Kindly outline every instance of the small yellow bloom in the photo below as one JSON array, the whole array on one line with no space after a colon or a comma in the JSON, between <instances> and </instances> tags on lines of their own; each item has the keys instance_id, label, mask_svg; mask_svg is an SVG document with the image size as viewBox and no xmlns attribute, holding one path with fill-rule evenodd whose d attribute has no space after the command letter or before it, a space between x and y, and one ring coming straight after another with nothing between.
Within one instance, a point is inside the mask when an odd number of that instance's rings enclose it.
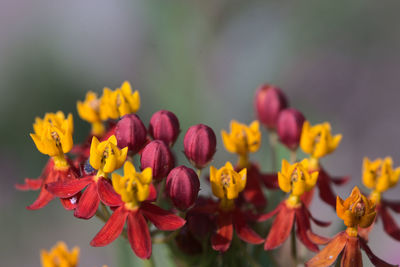
<instances>
[{"instance_id":1,"label":"small yellow bloom","mask_svg":"<svg viewBox=\"0 0 400 267\"><path fill-rule=\"evenodd\" d=\"M34 142L37 148L41 153L46 154L52 157L59 156L63 156L63 154L68 152L72 149L73 145L73 141L72 137L73 131L73 121L72 114L69 114L66 119L63 112L59 111L56 113L46 113L43 119L37 117L33 125L34 133L31 133L30 135Z\"/></svg>"},{"instance_id":2,"label":"small yellow bloom","mask_svg":"<svg viewBox=\"0 0 400 267\"><path fill-rule=\"evenodd\" d=\"M225 166L217 170L214 166L210 166L210 180L213 194L217 197L221 199L226 199L231 200L237 198L239 193L244 190L246 184L247 174L247 169L245 168L240 171L241 172L236 172L230 162L226 162Z\"/></svg>"},{"instance_id":3,"label":"small yellow bloom","mask_svg":"<svg viewBox=\"0 0 400 267\"><path fill-rule=\"evenodd\" d=\"M124 176L120 176L119 174L113 173L112 178L113 187L117 193L121 195L121 199L126 203L130 204L132 208L137 207L138 203L146 200L149 195L149 186L152 180L152 170L150 167L146 168L140 173L136 172L135 168L131 162L127 161L124 165Z\"/></svg>"},{"instance_id":4,"label":"small yellow bloom","mask_svg":"<svg viewBox=\"0 0 400 267\"><path fill-rule=\"evenodd\" d=\"M305 121L303 125L301 137L300 141L300 145L302 149L305 153L310 154L314 158L320 158L324 156L333 152L337 147L341 141L342 135L340 134L332 136L331 131L331 125L327 122L313 126L312 127L308 121Z\"/></svg>"},{"instance_id":5,"label":"small yellow bloom","mask_svg":"<svg viewBox=\"0 0 400 267\"><path fill-rule=\"evenodd\" d=\"M278 172L278 182L281 190L287 193L291 192L291 195L299 197L304 193L311 190L315 185L317 181L318 177L318 172L309 173L309 163L308 159L305 159L300 162L294 163L291 166L289 162L284 159L282 162L282 167L281 172Z\"/></svg>"},{"instance_id":6,"label":"small yellow bloom","mask_svg":"<svg viewBox=\"0 0 400 267\"><path fill-rule=\"evenodd\" d=\"M114 91L112 91L108 88L104 88L103 95L100 102L100 117L102 120L113 119L117 119L127 114L135 113L139 110L140 106L140 96L138 91L132 92L131 86L129 82L125 81L122 86Z\"/></svg>"},{"instance_id":7,"label":"small yellow bloom","mask_svg":"<svg viewBox=\"0 0 400 267\"><path fill-rule=\"evenodd\" d=\"M249 126L240 123L232 119L230 126L231 131L232 132L228 133L224 130L221 132L224 145L227 151L241 155L245 155L250 152L255 152L259 149L261 142L261 133L259 129L259 121L253 121Z\"/></svg>"},{"instance_id":8,"label":"small yellow bloom","mask_svg":"<svg viewBox=\"0 0 400 267\"><path fill-rule=\"evenodd\" d=\"M392 158L388 157L384 159L379 158L371 162L366 156L363 161L363 184L367 187L381 193L395 186L399 180L400 174L400 167L393 169L393 165Z\"/></svg>"},{"instance_id":9,"label":"small yellow bloom","mask_svg":"<svg viewBox=\"0 0 400 267\"><path fill-rule=\"evenodd\" d=\"M374 220L376 215L375 204L361 193L358 187L354 187L350 195L347 199L343 200L338 196L337 197L336 211L339 218L341 218L346 226L351 228L355 228L358 226L365 228L370 226ZM354 229L351 230L354 232Z\"/></svg>"},{"instance_id":10,"label":"small yellow bloom","mask_svg":"<svg viewBox=\"0 0 400 267\"><path fill-rule=\"evenodd\" d=\"M90 151L90 165L95 169L105 173L110 173L117 169L121 167L125 161L127 156L128 148L126 147L120 150L117 146L117 140L114 134L106 140L100 143L98 139L94 136L92 140Z\"/></svg>"},{"instance_id":11,"label":"small yellow bloom","mask_svg":"<svg viewBox=\"0 0 400 267\"><path fill-rule=\"evenodd\" d=\"M78 114L83 120L87 121L92 124L92 134L99 136L103 135L105 132L105 128L100 117L100 99L98 99L97 94L93 92L89 91L86 95L86 97L84 101L78 101L77 104L77 108Z\"/></svg>"},{"instance_id":12,"label":"small yellow bloom","mask_svg":"<svg viewBox=\"0 0 400 267\"><path fill-rule=\"evenodd\" d=\"M69 252L67 247L65 243L63 242L58 242L50 251L42 250L41 253L41 257L42 267L75 267L78 265L79 255L79 248L75 247Z\"/></svg>"}]
</instances>

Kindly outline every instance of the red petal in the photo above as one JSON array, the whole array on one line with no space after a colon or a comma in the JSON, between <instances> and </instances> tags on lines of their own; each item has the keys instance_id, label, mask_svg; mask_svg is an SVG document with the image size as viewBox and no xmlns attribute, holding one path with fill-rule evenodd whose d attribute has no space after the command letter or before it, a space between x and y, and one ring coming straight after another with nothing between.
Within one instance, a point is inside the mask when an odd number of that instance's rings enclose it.
<instances>
[{"instance_id":1,"label":"red petal","mask_svg":"<svg viewBox=\"0 0 400 267\"><path fill-rule=\"evenodd\" d=\"M371 262L376 266L381 267L395 267L399 265L393 265L386 262L379 258L374 254L373 253L367 244L363 239L360 239L359 242L361 246L361 247L366 253Z\"/></svg>"},{"instance_id":2,"label":"red petal","mask_svg":"<svg viewBox=\"0 0 400 267\"><path fill-rule=\"evenodd\" d=\"M343 185L347 183L350 179L350 177L349 176L345 176L343 177L331 177L331 181L336 185Z\"/></svg>"},{"instance_id":3,"label":"red petal","mask_svg":"<svg viewBox=\"0 0 400 267\"><path fill-rule=\"evenodd\" d=\"M147 201L152 202L156 201L157 197L157 192L154 185L152 184L150 184L149 191L149 196L147 197Z\"/></svg>"},{"instance_id":4,"label":"red petal","mask_svg":"<svg viewBox=\"0 0 400 267\"><path fill-rule=\"evenodd\" d=\"M255 244L260 244L264 242L264 239L260 237L257 233L250 228L244 218L246 217L239 211L234 213L234 219L233 217L234 227L236 232L239 237L239 238L248 243Z\"/></svg>"},{"instance_id":5,"label":"red petal","mask_svg":"<svg viewBox=\"0 0 400 267\"><path fill-rule=\"evenodd\" d=\"M264 246L264 250L271 250L281 245L288 237L292 229L295 215L294 209L289 208L284 204L279 205L281 206L279 212L274 221L271 227Z\"/></svg>"},{"instance_id":6,"label":"red petal","mask_svg":"<svg viewBox=\"0 0 400 267\"><path fill-rule=\"evenodd\" d=\"M381 205L379 209L379 212L381 216L383 223L383 225L385 232L393 238L399 241L400 241L400 229L397 225L395 221L391 215L386 208L385 205Z\"/></svg>"},{"instance_id":7,"label":"red petal","mask_svg":"<svg viewBox=\"0 0 400 267\"><path fill-rule=\"evenodd\" d=\"M363 266L362 262L362 258L358 239L357 237L348 237L348 240L344 249L344 251L342 255L341 263L341 267L361 267Z\"/></svg>"},{"instance_id":8,"label":"red petal","mask_svg":"<svg viewBox=\"0 0 400 267\"><path fill-rule=\"evenodd\" d=\"M91 176L80 179L76 179L63 182L58 182L50 183L46 185L47 190L53 194L58 197L65 198L70 197L74 195L80 191L90 183L93 182L93 178L94 177Z\"/></svg>"},{"instance_id":9,"label":"red petal","mask_svg":"<svg viewBox=\"0 0 400 267\"><path fill-rule=\"evenodd\" d=\"M325 237L318 235L314 233L310 230L309 229L306 233L309 240L316 244L320 245L324 245L331 241L333 239L331 238Z\"/></svg>"},{"instance_id":10,"label":"red petal","mask_svg":"<svg viewBox=\"0 0 400 267\"><path fill-rule=\"evenodd\" d=\"M140 211L134 211L129 213L128 220L128 239L132 249L139 258L146 259L150 258L152 251L152 246L150 234L148 228L146 221L143 216Z\"/></svg>"},{"instance_id":11,"label":"red petal","mask_svg":"<svg viewBox=\"0 0 400 267\"><path fill-rule=\"evenodd\" d=\"M29 206L25 207L29 210L36 210L42 208L48 204L54 197L54 195L49 192L43 187L39 194L38 198L34 201L34 203Z\"/></svg>"},{"instance_id":12,"label":"red petal","mask_svg":"<svg viewBox=\"0 0 400 267\"><path fill-rule=\"evenodd\" d=\"M97 184L93 182L89 185L83 193L78 203L78 205L76 209L75 208L74 216L78 218L87 219L89 219L94 216L98 208L100 201L100 199L97 190Z\"/></svg>"},{"instance_id":13,"label":"red petal","mask_svg":"<svg viewBox=\"0 0 400 267\"><path fill-rule=\"evenodd\" d=\"M307 207L309 207L312 201L314 195L315 189L315 187L314 187L309 191L304 193L300 198L303 204Z\"/></svg>"},{"instance_id":14,"label":"red petal","mask_svg":"<svg viewBox=\"0 0 400 267\"><path fill-rule=\"evenodd\" d=\"M324 249L323 248L320 252L307 262L306 262L305 266L310 267L327 267L332 265L336 260L339 254L341 253L345 246L347 242L347 235L345 232L341 232L335 236Z\"/></svg>"},{"instance_id":15,"label":"red petal","mask_svg":"<svg viewBox=\"0 0 400 267\"><path fill-rule=\"evenodd\" d=\"M129 213L130 212L123 207L125 206L122 206L115 210L115 211L110 217L107 222L103 227L96 235L92 240L90 243L91 246L99 247L100 246L105 246L111 243L112 242L122 233L125 222Z\"/></svg>"},{"instance_id":16,"label":"red petal","mask_svg":"<svg viewBox=\"0 0 400 267\"><path fill-rule=\"evenodd\" d=\"M319 226L324 227L330 226L331 222L327 222L319 220L313 217L311 213L306 206L303 206L307 213L309 217L313 222Z\"/></svg>"},{"instance_id":17,"label":"red petal","mask_svg":"<svg viewBox=\"0 0 400 267\"><path fill-rule=\"evenodd\" d=\"M316 244L313 243L308 237L307 232L311 231L310 219L308 215L308 213L304 205L300 205L302 206L296 209L295 208L296 217L295 215L297 230L296 228L297 235L301 242L310 250L316 252L320 251L319 250Z\"/></svg>"},{"instance_id":18,"label":"red petal","mask_svg":"<svg viewBox=\"0 0 400 267\"><path fill-rule=\"evenodd\" d=\"M25 178L25 183L23 184L15 184L15 188L22 191L33 190L39 190L43 182L43 179L41 178L35 179Z\"/></svg>"},{"instance_id":19,"label":"red petal","mask_svg":"<svg viewBox=\"0 0 400 267\"><path fill-rule=\"evenodd\" d=\"M243 192L243 195L246 201L252 203L255 207L259 208L263 208L267 205L267 201L262 191L261 186L258 180L258 177L254 176L248 176L252 173L248 174L247 184Z\"/></svg>"},{"instance_id":20,"label":"red petal","mask_svg":"<svg viewBox=\"0 0 400 267\"><path fill-rule=\"evenodd\" d=\"M119 194L115 192L115 191L109 180L105 178L101 177L97 182L98 192L100 198L103 203L108 206L121 206L123 203Z\"/></svg>"},{"instance_id":21,"label":"red petal","mask_svg":"<svg viewBox=\"0 0 400 267\"><path fill-rule=\"evenodd\" d=\"M382 204L383 204L392 209L394 212L399 213L400 213L400 202L393 201L383 200L382 200Z\"/></svg>"},{"instance_id":22,"label":"red petal","mask_svg":"<svg viewBox=\"0 0 400 267\"><path fill-rule=\"evenodd\" d=\"M260 174L260 180L263 181L264 184L267 188L272 189L279 189L278 178L276 173L272 173L274 174Z\"/></svg>"},{"instance_id":23,"label":"red petal","mask_svg":"<svg viewBox=\"0 0 400 267\"><path fill-rule=\"evenodd\" d=\"M331 206L336 210L336 196L333 192L331 186L331 179L329 175L322 169L320 169L317 183L319 190L319 195L322 200Z\"/></svg>"},{"instance_id":24,"label":"red petal","mask_svg":"<svg viewBox=\"0 0 400 267\"><path fill-rule=\"evenodd\" d=\"M265 214L259 215L258 216L256 220L258 222L262 222L266 220L267 220L272 217L276 214L284 207L286 207L284 203L280 203L274 210L270 212Z\"/></svg>"},{"instance_id":25,"label":"red petal","mask_svg":"<svg viewBox=\"0 0 400 267\"><path fill-rule=\"evenodd\" d=\"M60 198L60 200L62 204L66 210L74 210L76 208L81 195L81 192L78 192L77 194L71 197L67 198Z\"/></svg>"},{"instance_id":26,"label":"red petal","mask_svg":"<svg viewBox=\"0 0 400 267\"><path fill-rule=\"evenodd\" d=\"M217 230L215 234L213 235L211 240L212 246L213 249L220 252L224 252L228 250L230 246L233 234L232 215L231 213L220 213L217 217Z\"/></svg>"},{"instance_id":27,"label":"red petal","mask_svg":"<svg viewBox=\"0 0 400 267\"><path fill-rule=\"evenodd\" d=\"M181 228L186 222L185 220L180 217L153 204L147 202L143 202L140 209L143 213L145 217L151 221L158 229L165 231L172 231Z\"/></svg>"}]
</instances>

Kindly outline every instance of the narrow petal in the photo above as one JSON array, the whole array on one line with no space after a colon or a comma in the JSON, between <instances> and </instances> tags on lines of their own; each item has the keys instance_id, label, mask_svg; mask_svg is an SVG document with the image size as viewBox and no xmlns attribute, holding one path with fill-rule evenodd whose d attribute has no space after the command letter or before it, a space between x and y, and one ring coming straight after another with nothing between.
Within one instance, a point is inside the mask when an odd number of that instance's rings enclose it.
<instances>
[{"instance_id":1,"label":"narrow petal","mask_svg":"<svg viewBox=\"0 0 400 267\"><path fill-rule=\"evenodd\" d=\"M167 211L153 204L147 202L143 202L140 209L144 216L148 219L159 229L165 231L172 231L181 228L186 222L185 220L169 211Z\"/></svg>"},{"instance_id":2,"label":"narrow petal","mask_svg":"<svg viewBox=\"0 0 400 267\"><path fill-rule=\"evenodd\" d=\"M303 205L299 208L295 209L296 219L296 224L297 228L296 229L297 235L301 242L310 250L316 252L320 251L319 250L316 244L313 243L308 237L307 232L311 231L310 218L304 205Z\"/></svg>"},{"instance_id":3,"label":"narrow petal","mask_svg":"<svg viewBox=\"0 0 400 267\"><path fill-rule=\"evenodd\" d=\"M29 210L35 210L40 209L47 205L54 197L54 195L49 192L43 187L39 194L38 198L29 206L25 207Z\"/></svg>"},{"instance_id":4,"label":"narrow petal","mask_svg":"<svg viewBox=\"0 0 400 267\"><path fill-rule=\"evenodd\" d=\"M280 203L274 210L268 213L260 215L257 217L256 221L261 222L265 221L277 214L284 206L286 204Z\"/></svg>"},{"instance_id":5,"label":"narrow petal","mask_svg":"<svg viewBox=\"0 0 400 267\"><path fill-rule=\"evenodd\" d=\"M350 179L350 177L349 176L345 176L343 177L331 177L331 181L336 185L343 185L347 183Z\"/></svg>"},{"instance_id":6,"label":"narrow petal","mask_svg":"<svg viewBox=\"0 0 400 267\"><path fill-rule=\"evenodd\" d=\"M81 192L78 192L77 194L71 197L67 198L60 198L61 203L66 210L74 210L76 208L80 198L81 194Z\"/></svg>"},{"instance_id":7,"label":"narrow petal","mask_svg":"<svg viewBox=\"0 0 400 267\"><path fill-rule=\"evenodd\" d=\"M332 190L331 185L330 178L326 172L321 169L317 183L319 190L319 195L322 200L331 206L335 209L336 209L336 197Z\"/></svg>"},{"instance_id":8,"label":"narrow petal","mask_svg":"<svg viewBox=\"0 0 400 267\"><path fill-rule=\"evenodd\" d=\"M392 216L384 205L383 204L380 208L379 212L381 216L383 223L383 225L385 232L393 238L399 241L400 241L400 229L396 223Z\"/></svg>"},{"instance_id":9,"label":"narrow petal","mask_svg":"<svg viewBox=\"0 0 400 267\"><path fill-rule=\"evenodd\" d=\"M347 242L347 235L345 232L341 232L332 239L326 247L320 251L320 252L307 262L306 262L305 266L310 267L327 267L333 265L337 258L344 248Z\"/></svg>"},{"instance_id":10,"label":"narrow petal","mask_svg":"<svg viewBox=\"0 0 400 267\"><path fill-rule=\"evenodd\" d=\"M139 209L138 211L130 212L128 218L128 239L132 249L139 258L146 259L150 258L152 251L152 246L151 239L147 223Z\"/></svg>"},{"instance_id":11,"label":"narrow petal","mask_svg":"<svg viewBox=\"0 0 400 267\"><path fill-rule=\"evenodd\" d=\"M310 206L308 205L310 205L314 195L315 189L315 187L313 187L310 191L303 193L302 197L301 195L301 200L304 205L308 207Z\"/></svg>"},{"instance_id":12,"label":"narrow petal","mask_svg":"<svg viewBox=\"0 0 400 267\"><path fill-rule=\"evenodd\" d=\"M230 246L233 234L232 215L231 213L221 213L217 218L217 228L216 232L212 237L211 241L213 249L220 252L224 252L228 250Z\"/></svg>"},{"instance_id":13,"label":"narrow petal","mask_svg":"<svg viewBox=\"0 0 400 267\"><path fill-rule=\"evenodd\" d=\"M325 237L318 235L314 233L310 230L309 229L306 233L309 240L310 240L314 243L318 245L324 245L328 243L333 239L331 238Z\"/></svg>"},{"instance_id":14,"label":"narrow petal","mask_svg":"<svg viewBox=\"0 0 400 267\"><path fill-rule=\"evenodd\" d=\"M150 184L149 187L149 194L147 198L147 201L152 202L156 201L157 197L157 192L154 185L152 184Z\"/></svg>"},{"instance_id":15,"label":"narrow petal","mask_svg":"<svg viewBox=\"0 0 400 267\"><path fill-rule=\"evenodd\" d=\"M380 267L395 267L399 265L393 265L386 262L379 258L374 254L373 253L367 244L363 239L360 239L359 242L361 247L366 253L366 254L370 260L375 266Z\"/></svg>"},{"instance_id":16,"label":"narrow petal","mask_svg":"<svg viewBox=\"0 0 400 267\"><path fill-rule=\"evenodd\" d=\"M341 267L361 267L363 266L362 262L362 258L358 239L357 237L348 237L348 240L343 252L341 262Z\"/></svg>"},{"instance_id":17,"label":"narrow petal","mask_svg":"<svg viewBox=\"0 0 400 267\"><path fill-rule=\"evenodd\" d=\"M90 243L91 246L97 247L101 246L105 246L111 243L112 242L122 233L124 225L126 221L129 211L127 210L122 206L117 209L114 212L110 217L107 222L103 227L92 240Z\"/></svg>"},{"instance_id":18,"label":"narrow petal","mask_svg":"<svg viewBox=\"0 0 400 267\"><path fill-rule=\"evenodd\" d=\"M399 213L400 213L400 201L394 201L382 200L382 203L393 210L394 212Z\"/></svg>"},{"instance_id":19,"label":"narrow petal","mask_svg":"<svg viewBox=\"0 0 400 267\"><path fill-rule=\"evenodd\" d=\"M100 201L100 199L97 190L97 184L93 182L86 189L83 193L78 203L78 205L76 209L75 208L74 216L78 218L87 219L89 219L94 216L98 208Z\"/></svg>"},{"instance_id":20,"label":"narrow petal","mask_svg":"<svg viewBox=\"0 0 400 267\"><path fill-rule=\"evenodd\" d=\"M311 213L305 205L304 208L306 211L309 217L313 222L319 226L324 227L330 226L331 222L327 222L316 219Z\"/></svg>"},{"instance_id":21,"label":"narrow petal","mask_svg":"<svg viewBox=\"0 0 400 267\"><path fill-rule=\"evenodd\" d=\"M42 178L35 179L25 178L24 183L25 184L15 184L15 188L18 190L24 191L31 190L39 190L42 184L43 180Z\"/></svg>"},{"instance_id":22,"label":"narrow petal","mask_svg":"<svg viewBox=\"0 0 400 267\"><path fill-rule=\"evenodd\" d=\"M260 244L264 242L264 239L260 237L257 233L250 228L244 218L246 217L240 212L235 212L234 215L233 221L235 230L239 238L248 243L255 244Z\"/></svg>"},{"instance_id":23,"label":"narrow petal","mask_svg":"<svg viewBox=\"0 0 400 267\"><path fill-rule=\"evenodd\" d=\"M264 246L264 250L271 250L281 245L288 237L292 229L295 215L295 211L291 208L287 208L286 205L282 205L282 207L280 210L271 227Z\"/></svg>"},{"instance_id":24,"label":"narrow petal","mask_svg":"<svg viewBox=\"0 0 400 267\"><path fill-rule=\"evenodd\" d=\"M93 180L92 176L91 176L80 179L76 179L68 181L62 182L58 182L50 183L46 185L47 190L53 194L58 197L65 198L70 197L76 194L93 181Z\"/></svg>"},{"instance_id":25,"label":"narrow petal","mask_svg":"<svg viewBox=\"0 0 400 267\"><path fill-rule=\"evenodd\" d=\"M100 199L105 205L110 206L121 206L123 203L119 194L115 192L114 188L108 180L104 178L100 178L97 183L98 188L98 192Z\"/></svg>"}]
</instances>

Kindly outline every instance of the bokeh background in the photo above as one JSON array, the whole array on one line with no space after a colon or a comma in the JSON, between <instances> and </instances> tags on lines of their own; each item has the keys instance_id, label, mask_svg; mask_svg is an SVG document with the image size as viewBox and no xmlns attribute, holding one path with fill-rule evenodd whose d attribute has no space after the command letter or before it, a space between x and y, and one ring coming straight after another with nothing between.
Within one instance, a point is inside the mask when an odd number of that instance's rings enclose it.
<instances>
[{"instance_id":1,"label":"bokeh background","mask_svg":"<svg viewBox=\"0 0 400 267\"><path fill-rule=\"evenodd\" d=\"M353 185L360 183L362 157L367 156L372 158L392 155L396 165L400 165L400 52L400 1L319 1L212 0L58 1L1 0L0 5L0 166L1 170L0 205L0 257L2 266L39 266L39 249L49 248L59 240L65 240L69 246L77 245L81 246L81 266L123 266L123 258L132 257L123 239L105 248L91 248L88 243L102 225L95 219L88 221L78 220L62 209L57 200L40 211L28 211L24 208L36 198L37 192L24 193L15 191L13 185L28 176L37 177L47 158L36 150L29 136L34 118L47 112L61 110L75 114L75 142L83 141L90 127L76 116L76 101L84 98L87 90L100 92L104 86L115 88L128 79L140 92L143 104L139 114L147 124L152 113L160 109L168 109L176 113L181 122L182 132L192 125L202 122L211 126L218 132L229 127L229 122L232 118L248 123L255 119L252 103L255 89L260 83L268 82L281 86L290 99L291 105L301 110L312 123L331 121L334 133L342 133L344 137L338 151L322 160L331 173L352 175L351 184L334 190L343 197L348 195ZM382 226L380 222L372 233L370 245L377 255L393 263L400 263L400 244L381 232ZM334 220L335 225L323 233L332 234L340 223L331 209L323 204L314 204L311 209L321 219ZM267 137L265 130L262 149L252 158L260 161L265 171L269 169ZM222 149L220 135L215 165L234 158ZM400 199L400 185L386 194L387 198ZM178 140L176 151L182 151L183 134ZM181 163L187 163L179 152Z\"/></svg>"}]
</instances>

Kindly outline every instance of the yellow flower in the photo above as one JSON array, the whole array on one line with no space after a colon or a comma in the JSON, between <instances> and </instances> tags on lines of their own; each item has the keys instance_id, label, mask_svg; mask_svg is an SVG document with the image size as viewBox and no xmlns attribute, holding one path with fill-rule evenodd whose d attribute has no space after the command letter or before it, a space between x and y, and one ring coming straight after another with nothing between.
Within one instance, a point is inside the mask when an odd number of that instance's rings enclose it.
<instances>
[{"instance_id":1,"label":"yellow flower","mask_svg":"<svg viewBox=\"0 0 400 267\"><path fill-rule=\"evenodd\" d=\"M309 173L309 162L306 158L300 162L295 163L291 165L284 159L282 162L282 167L281 172L278 172L278 180L279 186L281 190L287 193L291 192L291 196L295 196L299 197L300 196L307 191L310 191L315 185L317 181L318 177L318 172Z\"/></svg>"},{"instance_id":2,"label":"yellow flower","mask_svg":"<svg viewBox=\"0 0 400 267\"><path fill-rule=\"evenodd\" d=\"M339 218L341 218L346 226L352 228L351 233L356 234L353 229L358 226L362 228L365 228L371 225L375 218L376 214L375 208L375 204L370 200L363 195L361 193L358 187L354 187L350 195L347 199L343 200L338 196L337 197L336 211Z\"/></svg>"},{"instance_id":3,"label":"yellow flower","mask_svg":"<svg viewBox=\"0 0 400 267\"><path fill-rule=\"evenodd\" d=\"M300 145L302 149L305 153L310 154L314 158L320 158L324 156L333 152L337 147L341 141L342 135L340 134L332 136L331 131L331 125L327 122L313 126L311 127L309 122L305 121L303 125L301 137L300 141Z\"/></svg>"},{"instance_id":4,"label":"yellow flower","mask_svg":"<svg viewBox=\"0 0 400 267\"><path fill-rule=\"evenodd\" d=\"M119 174L113 173L112 180L113 186L116 192L121 195L121 198L125 203L130 204L131 208L136 208L139 202L146 200L149 194L149 186L152 180L152 170L150 167L146 168L140 173L136 172L135 168L131 162L127 161L124 165L124 176L120 176Z\"/></svg>"},{"instance_id":5,"label":"yellow flower","mask_svg":"<svg viewBox=\"0 0 400 267\"><path fill-rule=\"evenodd\" d=\"M94 169L99 170L100 174L106 173L110 173L117 169L121 167L125 161L127 156L128 148L126 147L120 150L117 146L117 140L114 134L106 140L100 143L98 139L94 136L92 140L90 151L90 164Z\"/></svg>"},{"instance_id":6,"label":"yellow flower","mask_svg":"<svg viewBox=\"0 0 400 267\"><path fill-rule=\"evenodd\" d=\"M253 121L249 126L240 123L232 119L230 126L231 131L232 132L228 133L224 130L221 132L224 145L226 150L232 153L236 153L241 155L245 155L250 152L255 152L259 149L261 142L261 134L259 128L259 121Z\"/></svg>"},{"instance_id":7,"label":"yellow flower","mask_svg":"<svg viewBox=\"0 0 400 267\"><path fill-rule=\"evenodd\" d=\"M363 161L363 184L367 187L375 191L380 193L385 191L395 186L399 180L400 174L400 167L393 170L393 165L392 158L388 157L384 159L379 158L371 162L366 156Z\"/></svg>"},{"instance_id":8,"label":"yellow flower","mask_svg":"<svg viewBox=\"0 0 400 267\"><path fill-rule=\"evenodd\" d=\"M92 125L92 133L97 136L100 136L104 134L105 130L105 128L101 120L100 115L100 99L98 99L97 94L93 92L89 91L86 95L85 101L78 101L77 104L77 108L78 114L82 119L91 123Z\"/></svg>"},{"instance_id":9,"label":"yellow flower","mask_svg":"<svg viewBox=\"0 0 400 267\"><path fill-rule=\"evenodd\" d=\"M30 135L34 142L37 148L41 153L46 154L52 157L61 156L65 153L69 152L73 146L73 141L72 137L73 131L73 121L72 114L69 114L66 119L63 112L59 111L56 113L46 113L43 119L37 117L33 125L34 133L31 133Z\"/></svg>"},{"instance_id":10,"label":"yellow flower","mask_svg":"<svg viewBox=\"0 0 400 267\"><path fill-rule=\"evenodd\" d=\"M103 95L100 101L100 118L103 120L112 119L116 119L130 113L135 113L139 110L140 106L140 96L138 91L132 92L131 86L129 82L125 81L122 86L114 91L112 91L108 88L104 88Z\"/></svg>"},{"instance_id":11,"label":"yellow flower","mask_svg":"<svg viewBox=\"0 0 400 267\"><path fill-rule=\"evenodd\" d=\"M210 166L210 180L213 194L217 197L221 199L233 199L237 198L239 193L245 188L247 175L247 169L245 168L240 171L241 172L236 172L230 162L226 162L225 166L217 170L214 166Z\"/></svg>"},{"instance_id":12,"label":"yellow flower","mask_svg":"<svg viewBox=\"0 0 400 267\"><path fill-rule=\"evenodd\" d=\"M42 250L41 253L41 257L42 267L75 267L78 265L79 255L79 248L75 247L69 252L67 247L65 243L63 242L58 242L51 250L51 251Z\"/></svg>"}]
</instances>

